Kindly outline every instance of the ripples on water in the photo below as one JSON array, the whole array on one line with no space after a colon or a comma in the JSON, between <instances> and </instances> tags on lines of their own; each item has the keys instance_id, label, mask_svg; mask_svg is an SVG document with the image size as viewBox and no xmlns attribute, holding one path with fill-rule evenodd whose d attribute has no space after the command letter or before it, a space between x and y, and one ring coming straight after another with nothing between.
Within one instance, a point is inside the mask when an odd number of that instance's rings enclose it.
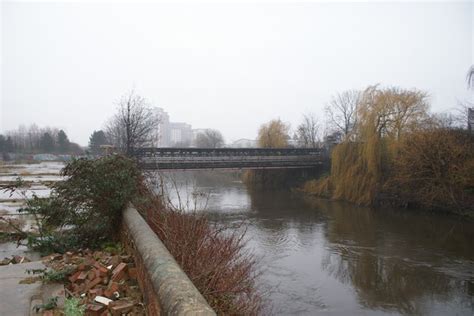
<instances>
[{"instance_id":1,"label":"ripples on water","mask_svg":"<svg viewBox=\"0 0 474 316\"><path fill-rule=\"evenodd\" d=\"M267 293L272 306L271 313L280 315L297 314L307 315L322 314L338 315L373 314L474 315L474 225L449 217L404 210L377 209L359 208L348 204L319 200L308 200L287 192L250 192L238 181L220 176L215 181L212 176L194 177L189 191L189 177L184 176L180 181L188 186L188 194L194 190L210 193L206 212L212 221L236 227L243 221L247 224L246 239L249 247L260 259L260 267L263 273L259 284Z\"/></svg>"}]
</instances>

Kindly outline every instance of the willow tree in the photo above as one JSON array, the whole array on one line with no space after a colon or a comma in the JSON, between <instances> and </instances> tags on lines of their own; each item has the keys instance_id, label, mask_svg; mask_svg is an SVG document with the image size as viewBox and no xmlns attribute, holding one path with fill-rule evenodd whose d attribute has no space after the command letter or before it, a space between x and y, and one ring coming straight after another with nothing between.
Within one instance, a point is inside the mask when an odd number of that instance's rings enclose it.
<instances>
[{"instance_id":1,"label":"willow tree","mask_svg":"<svg viewBox=\"0 0 474 316\"><path fill-rule=\"evenodd\" d=\"M281 148L288 147L289 133L290 126L279 119L275 119L264 124L259 128L257 142L259 147L264 148ZM248 170L243 173L243 180L250 188L257 187L262 188L279 187L287 184L287 172L283 170Z\"/></svg>"},{"instance_id":2,"label":"willow tree","mask_svg":"<svg viewBox=\"0 0 474 316\"><path fill-rule=\"evenodd\" d=\"M415 130L428 117L427 112L426 94L416 90L409 90L397 88L388 88L382 89L372 85L363 92L357 107L357 113L356 124L349 137L335 148L332 154L332 166L330 179L333 198L346 200L360 204L369 204L373 203L381 189L389 170L390 162L397 149L397 143L407 132Z\"/></svg>"},{"instance_id":3,"label":"willow tree","mask_svg":"<svg viewBox=\"0 0 474 316\"><path fill-rule=\"evenodd\" d=\"M274 119L267 123L262 125L259 129L258 134L258 138L257 140L259 147L266 148L282 148L288 146L289 134L289 125L283 122L279 119Z\"/></svg>"}]
</instances>

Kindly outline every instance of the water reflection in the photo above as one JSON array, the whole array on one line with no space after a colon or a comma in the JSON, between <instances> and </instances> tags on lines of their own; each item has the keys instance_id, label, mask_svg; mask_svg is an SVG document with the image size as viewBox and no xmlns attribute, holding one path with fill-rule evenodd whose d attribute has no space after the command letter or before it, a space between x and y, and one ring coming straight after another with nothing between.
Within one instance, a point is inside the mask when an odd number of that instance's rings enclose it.
<instances>
[{"instance_id":1,"label":"water reflection","mask_svg":"<svg viewBox=\"0 0 474 316\"><path fill-rule=\"evenodd\" d=\"M352 285L355 289L361 304L371 309L394 310L406 314L442 313L442 306L427 306L428 301L434 298L438 303L462 300L467 314L472 309L473 297L469 290L472 286L473 274L472 224L467 224L444 217L435 217L428 215L413 214L407 215L406 211L380 210L375 211L367 208L356 208L344 204L325 201L313 201L312 206L329 214L330 218L326 232L328 250L323 259L323 267L328 273L344 283ZM460 306L456 306L458 312L464 311Z\"/></svg>"},{"instance_id":2,"label":"water reflection","mask_svg":"<svg viewBox=\"0 0 474 316\"><path fill-rule=\"evenodd\" d=\"M207 212L212 220L228 224L245 220L249 223L247 235L250 247L262 258L263 274L262 283L268 290L274 314L394 314L471 315L474 311L474 224L447 217L389 209L373 210L325 200L310 200L288 192L247 191L245 187L234 178L213 180L208 177L202 182L197 178L196 183L199 190L211 192Z\"/></svg>"}]
</instances>

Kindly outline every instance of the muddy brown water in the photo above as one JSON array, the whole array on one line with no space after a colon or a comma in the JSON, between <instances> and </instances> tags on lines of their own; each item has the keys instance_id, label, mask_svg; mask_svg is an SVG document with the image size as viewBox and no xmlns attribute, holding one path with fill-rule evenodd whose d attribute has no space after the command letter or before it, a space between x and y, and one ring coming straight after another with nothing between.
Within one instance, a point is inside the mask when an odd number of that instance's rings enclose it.
<instances>
[{"instance_id":1,"label":"muddy brown water","mask_svg":"<svg viewBox=\"0 0 474 316\"><path fill-rule=\"evenodd\" d=\"M207 192L208 200L202 203L209 218L215 222L236 226L244 220L247 226L248 247L260 258L259 267L263 271L259 283L266 293L271 314L284 315L463 315L474 315L474 224L451 216L431 214L413 210L381 208L377 209L364 208L345 203L305 198L289 191L249 191L236 177L183 175L179 177L182 204L192 192ZM176 202L176 193L171 195Z\"/></svg>"}]
</instances>

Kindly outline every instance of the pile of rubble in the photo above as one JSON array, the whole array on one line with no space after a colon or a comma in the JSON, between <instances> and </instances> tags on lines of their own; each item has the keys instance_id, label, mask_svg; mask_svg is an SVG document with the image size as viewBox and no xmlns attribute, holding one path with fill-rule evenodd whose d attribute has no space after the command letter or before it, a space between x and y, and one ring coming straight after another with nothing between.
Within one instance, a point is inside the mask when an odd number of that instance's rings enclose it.
<instances>
[{"instance_id":1,"label":"pile of rubble","mask_svg":"<svg viewBox=\"0 0 474 316\"><path fill-rule=\"evenodd\" d=\"M71 252L67 252L63 255L57 254L49 255L43 258L44 263L51 269L66 276L65 285L66 292L68 296L80 299L81 305L85 305L86 315L98 315L102 316L109 315L145 315L141 293L137 283L137 270L131 256L126 254L116 255L101 251L81 250L75 253Z\"/></svg>"},{"instance_id":2,"label":"pile of rubble","mask_svg":"<svg viewBox=\"0 0 474 316\"><path fill-rule=\"evenodd\" d=\"M4 265L17 264L26 263L31 261L27 258L28 257L18 255L13 255L9 258L7 258L7 257L0 261L0 266Z\"/></svg>"}]
</instances>

